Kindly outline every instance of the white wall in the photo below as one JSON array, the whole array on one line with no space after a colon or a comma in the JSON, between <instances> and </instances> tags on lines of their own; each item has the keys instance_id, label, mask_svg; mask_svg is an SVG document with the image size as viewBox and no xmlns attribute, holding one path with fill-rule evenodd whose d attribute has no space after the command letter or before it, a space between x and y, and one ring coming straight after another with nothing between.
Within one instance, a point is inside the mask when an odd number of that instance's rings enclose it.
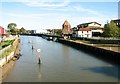
<instances>
[{"instance_id":1,"label":"white wall","mask_svg":"<svg viewBox=\"0 0 120 84\"><path fill-rule=\"evenodd\" d=\"M92 30L92 32L98 32L103 33L103 30L99 30L101 29L97 30Z\"/></svg>"},{"instance_id":2,"label":"white wall","mask_svg":"<svg viewBox=\"0 0 120 84\"><path fill-rule=\"evenodd\" d=\"M92 31L88 31L87 33L87 31L83 31L82 33L82 31L78 31L78 37L88 37L88 38L92 37Z\"/></svg>"},{"instance_id":3,"label":"white wall","mask_svg":"<svg viewBox=\"0 0 120 84\"><path fill-rule=\"evenodd\" d=\"M47 33L47 30L43 29L39 30L36 30L36 33L43 33L41 34Z\"/></svg>"}]
</instances>

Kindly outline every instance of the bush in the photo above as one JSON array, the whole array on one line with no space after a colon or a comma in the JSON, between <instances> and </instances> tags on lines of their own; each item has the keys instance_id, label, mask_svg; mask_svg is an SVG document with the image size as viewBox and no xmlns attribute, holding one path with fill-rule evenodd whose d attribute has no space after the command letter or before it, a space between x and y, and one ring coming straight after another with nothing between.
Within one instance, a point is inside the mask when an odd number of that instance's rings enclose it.
<instances>
[{"instance_id":1,"label":"bush","mask_svg":"<svg viewBox=\"0 0 120 84\"><path fill-rule=\"evenodd\" d=\"M5 47L10 45L15 41L13 40L6 40L8 41L4 41L3 44L2 42L0 47L5 48Z\"/></svg>"},{"instance_id":2,"label":"bush","mask_svg":"<svg viewBox=\"0 0 120 84\"><path fill-rule=\"evenodd\" d=\"M13 46L9 49L5 50L5 52L4 53L0 55L0 58L2 58L9 55L11 52L15 50L15 46Z\"/></svg>"},{"instance_id":3,"label":"bush","mask_svg":"<svg viewBox=\"0 0 120 84\"><path fill-rule=\"evenodd\" d=\"M13 45L8 49L3 52L5 53L0 54L0 58L2 58L9 55L12 51L15 51L17 44L16 42L15 45ZM5 41L7 45L9 44L10 45L11 44L15 41L13 40L7 40L9 41ZM4 43L4 45L5 45L5 44ZM7 43L8 43L8 44L7 44Z\"/></svg>"}]
</instances>

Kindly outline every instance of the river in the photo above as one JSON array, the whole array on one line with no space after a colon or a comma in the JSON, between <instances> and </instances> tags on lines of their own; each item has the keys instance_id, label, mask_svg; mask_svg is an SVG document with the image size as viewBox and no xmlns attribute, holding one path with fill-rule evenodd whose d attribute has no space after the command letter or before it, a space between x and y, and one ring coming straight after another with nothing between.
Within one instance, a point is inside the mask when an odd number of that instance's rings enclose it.
<instances>
[{"instance_id":1,"label":"river","mask_svg":"<svg viewBox=\"0 0 120 84\"><path fill-rule=\"evenodd\" d=\"M95 57L95 56L68 46L57 42L47 41L47 40L40 37L34 36L21 36L21 51L20 51L22 55L18 61L17 59L17 61L7 77L2 81L5 82L118 82L118 75L120 70L118 66L111 64ZM41 64L38 64L38 57L37 50L39 47L41 51L40 52ZM32 51L32 43L34 48ZM30 41L30 43L27 42Z\"/></svg>"}]
</instances>

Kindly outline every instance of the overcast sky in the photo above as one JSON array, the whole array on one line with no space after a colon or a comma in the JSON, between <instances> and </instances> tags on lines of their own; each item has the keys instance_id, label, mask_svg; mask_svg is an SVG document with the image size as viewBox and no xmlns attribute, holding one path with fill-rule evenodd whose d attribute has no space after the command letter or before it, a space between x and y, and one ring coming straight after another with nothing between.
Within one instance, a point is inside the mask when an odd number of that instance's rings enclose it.
<instances>
[{"instance_id":1,"label":"overcast sky","mask_svg":"<svg viewBox=\"0 0 120 84\"><path fill-rule=\"evenodd\" d=\"M0 8L1 12L0 10L0 25L6 28L9 23L16 23L18 26L18 28L25 27L23 28L34 30L45 29L62 28L62 24L63 24L65 20L68 20L70 23L72 27L74 27L81 23L90 22L96 21L97 22L103 25L108 21L109 21L112 19L117 19L118 17L118 4L117 0L113 2L113 0L109 0L109 2L104 2L101 0L97 2L93 2L96 0L86 1L84 0L80 2L81 1L74 1L74 2L70 0L62 0L58 1L52 0L15 0L4 0L0 2L1 3Z\"/></svg>"}]
</instances>

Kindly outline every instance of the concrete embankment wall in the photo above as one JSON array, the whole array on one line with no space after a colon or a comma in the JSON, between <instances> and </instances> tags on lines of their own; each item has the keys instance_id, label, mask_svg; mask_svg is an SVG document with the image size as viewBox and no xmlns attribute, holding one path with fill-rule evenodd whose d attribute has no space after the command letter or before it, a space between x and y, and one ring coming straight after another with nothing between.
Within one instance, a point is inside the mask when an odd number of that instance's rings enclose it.
<instances>
[{"instance_id":1,"label":"concrete embankment wall","mask_svg":"<svg viewBox=\"0 0 120 84\"><path fill-rule=\"evenodd\" d=\"M2 72L1 71L1 75L0 80L2 84L2 80L7 77L9 73L14 66L16 61L14 60L13 59L15 55L16 57L18 53L19 55L20 49L20 38L16 38L16 39L12 45L15 45L15 50L12 52L7 56L2 59L3 60L0 60L1 61L3 62L0 62L1 66L1 68L0 68ZM5 58L7 57L7 59Z\"/></svg>"},{"instance_id":2,"label":"concrete embankment wall","mask_svg":"<svg viewBox=\"0 0 120 84\"><path fill-rule=\"evenodd\" d=\"M9 60L11 60L13 58L14 54L14 52L11 52L10 55L7 56L0 60L0 65L1 67L5 65L5 64L9 62Z\"/></svg>"},{"instance_id":3,"label":"concrete embankment wall","mask_svg":"<svg viewBox=\"0 0 120 84\"><path fill-rule=\"evenodd\" d=\"M79 40L84 40L92 42L90 43L101 44L120 44L120 40L114 40L110 39L112 40L108 39L95 39L85 38L77 37L75 38Z\"/></svg>"},{"instance_id":4,"label":"concrete embankment wall","mask_svg":"<svg viewBox=\"0 0 120 84\"><path fill-rule=\"evenodd\" d=\"M7 56L1 59L0 60L0 67L2 67L11 60L14 56L16 50L15 50L12 52ZM15 45L15 49L16 49L19 41L19 38L18 38L12 43L14 44L10 45L10 47L14 45Z\"/></svg>"},{"instance_id":5,"label":"concrete embankment wall","mask_svg":"<svg viewBox=\"0 0 120 84\"><path fill-rule=\"evenodd\" d=\"M8 46L4 48L5 49L0 50L0 54L4 53L3 52L11 47L11 45Z\"/></svg>"},{"instance_id":6,"label":"concrete embankment wall","mask_svg":"<svg viewBox=\"0 0 120 84\"><path fill-rule=\"evenodd\" d=\"M103 59L112 63L114 63L118 65L120 65L118 62L119 62L120 58L120 53L118 52L116 52L108 50L94 46L89 45L81 43L79 43L67 40L62 39L58 39L58 42L68 45L75 48L83 51L84 52L91 54L93 54L93 56L95 56L99 58Z\"/></svg>"}]
</instances>

